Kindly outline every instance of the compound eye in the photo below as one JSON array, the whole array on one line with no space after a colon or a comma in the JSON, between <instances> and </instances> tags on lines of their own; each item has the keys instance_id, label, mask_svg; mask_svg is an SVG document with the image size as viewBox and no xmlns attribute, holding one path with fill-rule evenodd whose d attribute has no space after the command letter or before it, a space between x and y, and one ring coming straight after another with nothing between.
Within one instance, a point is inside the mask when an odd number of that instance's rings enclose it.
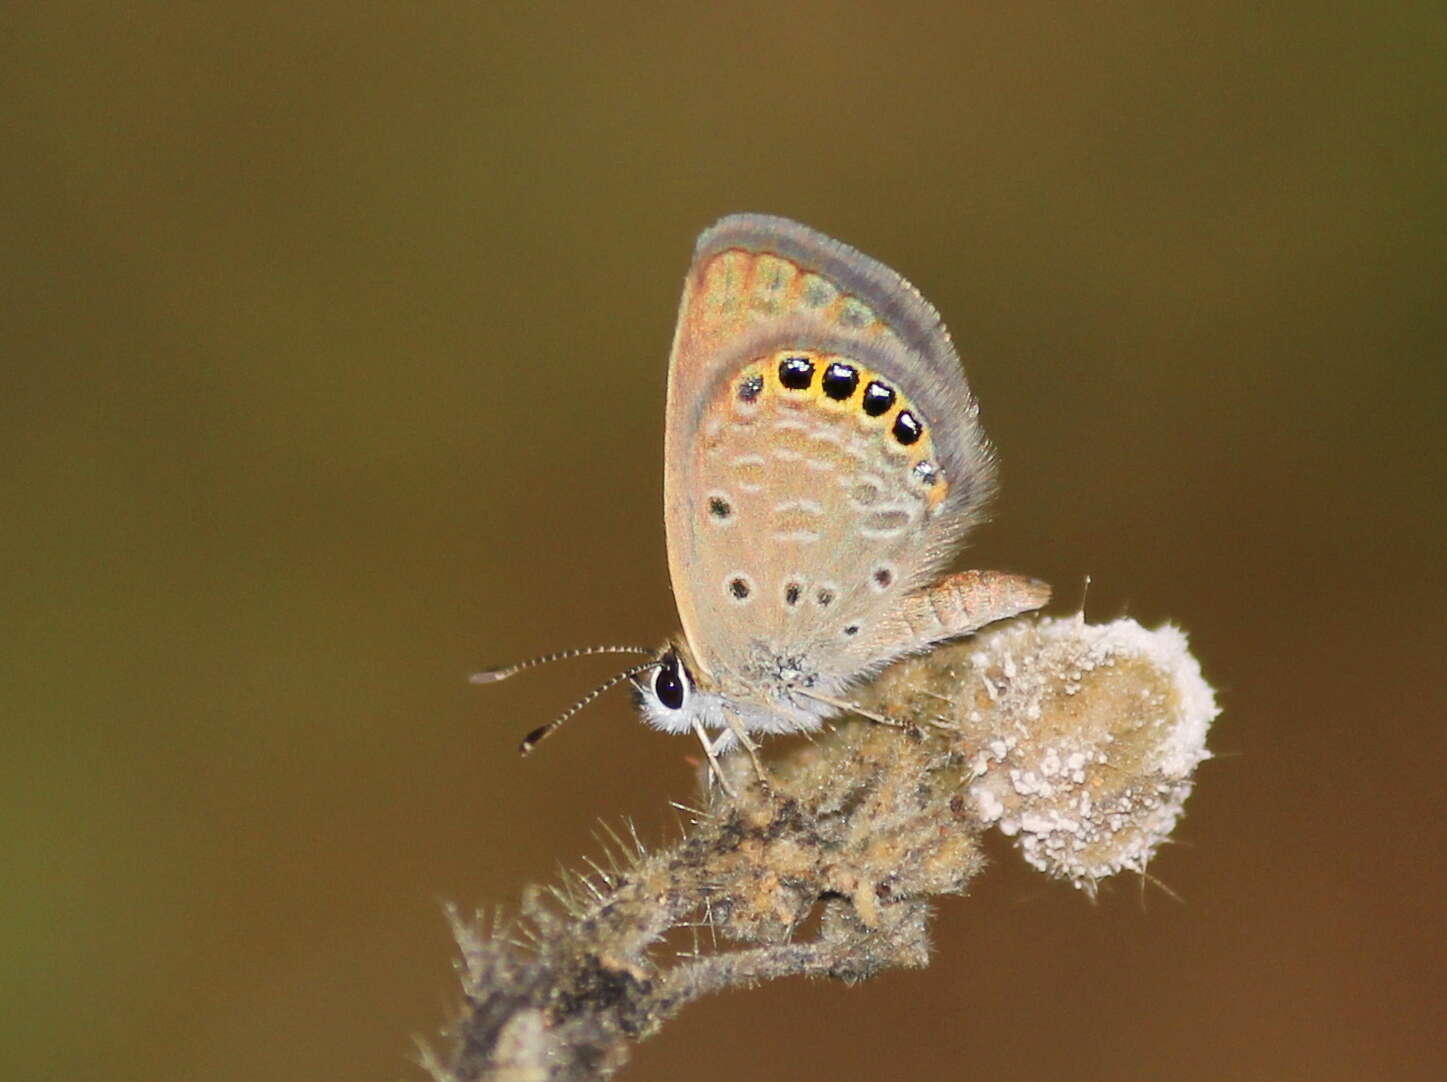
<instances>
[{"instance_id":1,"label":"compound eye","mask_svg":"<svg viewBox=\"0 0 1447 1082\"><path fill-rule=\"evenodd\" d=\"M676 657L670 656L664 660L655 678L654 691L660 703L669 710L681 710L685 696L685 688Z\"/></svg>"}]
</instances>

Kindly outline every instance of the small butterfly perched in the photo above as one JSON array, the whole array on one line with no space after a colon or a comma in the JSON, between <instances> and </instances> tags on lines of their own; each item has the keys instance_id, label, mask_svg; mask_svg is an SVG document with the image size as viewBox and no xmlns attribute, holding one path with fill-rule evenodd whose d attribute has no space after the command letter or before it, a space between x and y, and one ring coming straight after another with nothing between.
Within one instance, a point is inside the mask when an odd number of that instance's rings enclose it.
<instances>
[{"instance_id":1,"label":"small butterfly perched","mask_svg":"<svg viewBox=\"0 0 1447 1082\"><path fill-rule=\"evenodd\" d=\"M752 734L814 731L830 715L859 708L847 698L852 687L897 659L1045 604L1050 589L1038 580L985 570L940 576L995 488L993 460L956 352L937 312L912 285L880 263L793 220L743 213L725 218L701 235L684 286L669 368L665 446L664 495L669 569L683 630L658 651L626 646L589 648L476 675L477 682L496 680L544 660L595 652L647 652L652 659L615 677L560 718L528 735L524 753L602 689L634 679L643 720L659 729L697 734L717 777L717 753L737 739L753 754Z\"/></svg>"}]
</instances>

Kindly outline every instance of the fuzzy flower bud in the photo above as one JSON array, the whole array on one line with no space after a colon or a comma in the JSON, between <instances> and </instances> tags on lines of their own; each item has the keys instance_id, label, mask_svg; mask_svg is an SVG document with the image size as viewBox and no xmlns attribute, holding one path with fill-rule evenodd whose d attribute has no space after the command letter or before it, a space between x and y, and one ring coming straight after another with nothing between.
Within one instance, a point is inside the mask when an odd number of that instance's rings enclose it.
<instances>
[{"instance_id":1,"label":"fuzzy flower bud","mask_svg":"<svg viewBox=\"0 0 1447 1082\"><path fill-rule=\"evenodd\" d=\"M979 819L1013 838L1030 865L1092 892L1098 880L1122 870L1143 871L1182 813L1195 766L1208 757L1206 731L1219 710L1181 631L1168 625L1151 632L1128 618L1098 627L1070 618L1020 622L981 638L916 659L887 673L880 700L901 716L915 715L932 705L939 722L958 727L973 776L965 787Z\"/></svg>"}]
</instances>

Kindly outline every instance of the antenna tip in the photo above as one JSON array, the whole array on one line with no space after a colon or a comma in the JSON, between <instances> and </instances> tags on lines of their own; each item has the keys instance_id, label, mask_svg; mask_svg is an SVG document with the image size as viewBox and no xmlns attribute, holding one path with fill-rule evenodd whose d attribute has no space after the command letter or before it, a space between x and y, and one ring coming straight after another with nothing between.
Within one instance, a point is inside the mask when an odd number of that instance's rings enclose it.
<instances>
[{"instance_id":1,"label":"antenna tip","mask_svg":"<svg viewBox=\"0 0 1447 1082\"><path fill-rule=\"evenodd\" d=\"M506 667L480 671L471 674L468 679L471 684L483 684L500 681L513 674L515 667Z\"/></svg>"},{"instance_id":2,"label":"antenna tip","mask_svg":"<svg viewBox=\"0 0 1447 1082\"><path fill-rule=\"evenodd\" d=\"M528 757L537 745L549 733L551 725L544 725L528 733L519 745L519 753L521 757Z\"/></svg>"}]
</instances>

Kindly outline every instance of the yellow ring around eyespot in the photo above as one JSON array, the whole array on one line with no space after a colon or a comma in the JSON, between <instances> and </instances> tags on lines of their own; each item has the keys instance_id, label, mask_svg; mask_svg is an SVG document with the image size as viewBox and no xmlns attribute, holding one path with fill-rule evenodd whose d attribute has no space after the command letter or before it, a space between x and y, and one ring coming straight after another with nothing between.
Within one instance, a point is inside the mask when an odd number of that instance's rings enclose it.
<instances>
[{"instance_id":1,"label":"yellow ring around eyespot","mask_svg":"<svg viewBox=\"0 0 1447 1082\"><path fill-rule=\"evenodd\" d=\"M949 489L949 479L944 477L935 458L930 425L900 388L880 375L846 356L803 349L780 350L745 367L742 378L761 374L765 383L759 395L776 395L799 402L807 402L838 413L852 412L866 428L881 431L894 451L902 452L911 473L924 461L935 465L937 480L927 488L927 506L932 510L942 502ZM837 362L849 365L859 374L855 391L845 400L836 400L824 392L822 378L829 365ZM865 413L861 406L863 390L874 380L894 390L895 398L889 409L876 417ZM808 387L801 389L785 387L780 377L781 363L790 358L807 359L813 366ZM920 423L921 435L913 444L903 444L893 436L892 430L900 413L907 410Z\"/></svg>"}]
</instances>

